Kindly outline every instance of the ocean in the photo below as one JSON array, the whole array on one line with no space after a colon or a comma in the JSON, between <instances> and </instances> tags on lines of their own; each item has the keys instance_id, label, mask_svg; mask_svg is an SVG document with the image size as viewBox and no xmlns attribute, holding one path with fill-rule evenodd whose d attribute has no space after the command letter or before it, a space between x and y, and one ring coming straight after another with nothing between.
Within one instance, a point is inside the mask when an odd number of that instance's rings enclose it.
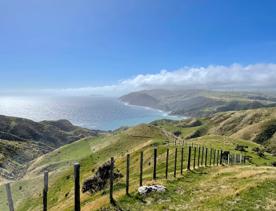
<instances>
[{"instance_id":1,"label":"ocean","mask_svg":"<svg viewBox=\"0 0 276 211\"><path fill-rule=\"evenodd\" d=\"M142 123L148 123L155 120L162 119L180 119L184 117L171 116L164 112L148 108L137 106L128 105L120 101L116 98L97 96L62 96L58 97L34 96L0 96L0 115L20 117L31 119L35 121L50 120L66 119L79 126L91 129L112 130L125 126L133 126Z\"/></svg>"}]
</instances>

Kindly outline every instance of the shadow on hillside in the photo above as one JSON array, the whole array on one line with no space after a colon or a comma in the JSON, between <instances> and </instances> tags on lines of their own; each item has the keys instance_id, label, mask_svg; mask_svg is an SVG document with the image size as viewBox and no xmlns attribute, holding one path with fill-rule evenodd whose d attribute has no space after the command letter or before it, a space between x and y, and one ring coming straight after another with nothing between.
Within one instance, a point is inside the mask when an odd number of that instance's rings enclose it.
<instances>
[{"instance_id":1,"label":"shadow on hillside","mask_svg":"<svg viewBox=\"0 0 276 211\"><path fill-rule=\"evenodd\" d=\"M123 211L123 210L118 204L116 201L116 200L113 199L111 203L111 204L116 210L117 211Z\"/></svg>"}]
</instances>

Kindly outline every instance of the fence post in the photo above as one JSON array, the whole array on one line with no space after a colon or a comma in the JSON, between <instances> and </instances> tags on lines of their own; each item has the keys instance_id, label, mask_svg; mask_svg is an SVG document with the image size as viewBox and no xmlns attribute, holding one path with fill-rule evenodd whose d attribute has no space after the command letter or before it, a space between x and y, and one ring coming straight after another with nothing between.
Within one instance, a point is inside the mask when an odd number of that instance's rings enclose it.
<instances>
[{"instance_id":1,"label":"fence post","mask_svg":"<svg viewBox=\"0 0 276 211\"><path fill-rule=\"evenodd\" d=\"M156 180L156 172L157 158L157 148L158 147L154 146L154 158L153 173L153 179Z\"/></svg>"},{"instance_id":2,"label":"fence post","mask_svg":"<svg viewBox=\"0 0 276 211\"><path fill-rule=\"evenodd\" d=\"M203 166L204 154L205 149L204 151L205 147L203 145L202 149L201 162L201 166Z\"/></svg>"},{"instance_id":3,"label":"fence post","mask_svg":"<svg viewBox=\"0 0 276 211\"><path fill-rule=\"evenodd\" d=\"M219 165L219 161L220 157L219 156L220 150L217 150L217 167Z\"/></svg>"},{"instance_id":4,"label":"fence post","mask_svg":"<svg viewBox=\"0 0 276 211\"><path fill-rule=\"evenodd\" d=\"M184 148L182 145L181 152L181 176L183 173L183 168L184 154Z\"/></svg>"},{"instance_id":5,"label":"fence post","mask_svg":"<svg viewBox=\"0 0 276 211\"><path fill-rule=\"evenodd\" d=\"M128 153L127 155L126 170L126 195L129 195L129 175L130 161L130 156Z\"/></svg>"},{"instance_id":6,"label":"fence post","mask_svg":"<svg viewBox=\"0 0 276 211\"><path fill-rule=\"evenodd\" d=\"M201 156L200 158L201 154L201 147L199 145L198 150L198 167L200 167L200 160Z\"/></svg>"},{"instance_id":7,"label":"fence post","mask_svg":"<svg viewBox=\"0 0 276 211\"><path fill-rule=\"evenodd\" d=\"M221 166L223 162L222 155L223 157L223 152L224 151L220 150L220 164Z\"/></svg>"},{"instance_id":8,"label":"fence post","mask_svg":"<svg viewBox=\"0 0 276 211\"><path fill-rule=\"evenodd\" d=\"M167 148L166 155L166 165L165 174L167 180L168 177L168 171L169 157L169 148Z\"/></svg>"},{"instance_id":9,"label":"fence post","mask_svg":"<svg viewBox=\"0 0 276 211\"><path fill-rule=\"evenodd\" d=\"M208 152L208 148L206 148L205 151L205 168L207 166L207 162Z\"/></svg>"},{"instance_id":10,"label":"fence post","mask_svg":"<svg viewBox=\"0 0 276 211\"><path fill-rule=\"evenodd\" d=\"M240 154L240 164L242 164L242 154Z\"/></svg>"},{"instance_id":11,"label":"fence post","mask_svg":"<svg viewBox=\"0 0 276 211\"><path fill-rule=\"evenodd\" d=\"M174 177L176 177L177 161L177 148L175 148L175 156L174 169Z\"/></svg>"},{"instance_id":12,"label":"fence post","mask_svg":"<svg viewBox=\"0 0 276 211\"><path fill-rule=\"evenodd\" d=\"M140 183L139 183L141 187L143 183L143 150L140 154Z\"/></svg>"},{"instance_id":13,"label":"fence post","mask_svg":"<svg viewBox=\"0 0 276 211\"><path fill-rule=\"evenodd\" d=\"M48 185L48 171L44 171L44 181L43 196L43 211L47 211L47 201Z\"/></svg>"},{"instance_id":14,"label":"fence post","mask_svg":"<svg viewBox=\"0 0 276 211\"><path fill-rule=\"evenodd\" d=\"M211 147L210 152L210 159L209 164L211 167L212 163L212 157L213 149Z\"/></svg>"},{"instance_id":15,"label":"fence post","mask_svg":"<svg viewBox=\"0 0 276 211\"><path fill-rule=\"evenodd\" d=\"M190 146L189 145L188 158L187 169L190 170L191 170L190 166L191 162L191 151L192 147Z\"/></svg>"},{"instance_id":16,"label":"fence post","mask_svg":"<svg viewBox=\"0 0 276 211\"><path fill-rule=\"evenodd\" d=\"M111 161L110 168L110 188L109 195L110 203L113 204L114 204L113 193L113 188L114 172L114 157L111 157L110 163Z\"/></svg>"},{"instance_id":17,"label":"fence post","mask_svg":"<svg viewBox=\"0 0 276 211\"><path fill-rule=\"evenodd\" d=\"M8 184L5 184L6 191L8 203L9 209L10 211L14 211L14 208L12 196L11 192L10 183L6 183Z\"/></svg>"},{"instance_id":18,"label":"fence post","mask_svg":"<svg viewBox=\"0 0 276 211\"><path fill-rule=\"evenodd\" d=\"M230 151L228 154L227 160L228 158L228 165L230 165Z\"/></svg>"},{"instance_id":19,"label":"fence post","mask_svg":"<svg viewBox=\"0 0 276 211\"><path fill-rule=\"evenodd\" d=\"M193 165L193 169L195 169L196 163L196 147L194 147L194 155L193 162L194 160Z\"/></svg>"},{"instance_id":20,"label":"fence post","mask_svg":"<svg viewBox=\"0 0 276 211\"><path fill-rule=\"evenodd\" d=\"M214 154L213 161L213 167L215 165L216 161L216 149L214 149L214 153L212 154Z\"/></svg>"},{"instance_id":21,"label":"fence post","mask_svg":"<svg viewBox=\"0 0 276 211\"><path fill-rule=\"evenodd\" d=\"M75 203L75 211L80 211L81 207L80 209L80 165L79 163L75 163L74 166L74 191L75 199L74 197Z\"/></svg>"}]
</instances>

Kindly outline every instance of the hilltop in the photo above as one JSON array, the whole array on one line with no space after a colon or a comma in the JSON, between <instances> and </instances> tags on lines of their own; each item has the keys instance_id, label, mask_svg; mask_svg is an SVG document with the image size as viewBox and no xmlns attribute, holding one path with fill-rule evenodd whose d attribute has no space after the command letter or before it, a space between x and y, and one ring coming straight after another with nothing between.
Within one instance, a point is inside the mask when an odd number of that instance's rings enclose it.
<instances>
[{"instance_id":1,"label":"hilltop","mask_svg":"<svg viewBox=\"0 0 276 211\"><path fill-rule=\"evenodd\" d=\"M144 106L162 110L169 112L174 115L180 115L192 117L198 117L211 115L218 112L228 111L232 111L270 107L276 106L276 97L275 93L268 93L246 92L236 92L218 91L189 89L187 90L146 90L130 93L121 97L120 100L129 104L133 105Z\"/></svg>"},{"instance_id":2,"label":"hilltop","mask_svg":"<svg viewBox=\"0 0 276 211\"><path fill-rule=\"evenodd\" d=\"M68 144L85 137L98 135L98 131L94 131L78 127L73 125L68 120L48 121L36 122L27 119L14 117L2 116L1 114L0 119L0 182L2 177L8 179L14 179L22 177L25 174L26 168L29 162L40 156L66 144Z\"/></svg>"}]
</instances>

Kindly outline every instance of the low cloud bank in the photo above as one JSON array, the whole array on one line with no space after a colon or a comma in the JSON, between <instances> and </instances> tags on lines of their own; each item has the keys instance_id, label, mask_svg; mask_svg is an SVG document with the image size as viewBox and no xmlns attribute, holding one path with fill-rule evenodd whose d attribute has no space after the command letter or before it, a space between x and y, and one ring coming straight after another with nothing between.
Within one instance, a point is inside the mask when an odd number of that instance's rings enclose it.
<instances>
[{"instance_id":1,"label":"low cloud bank","mask_svg":"<svg viewBox=\"0 0 276 211\"><path fill-rule=\"evenodd\" d=\"M244 66L238 64L234 64L230 66L212 65L205 67L185 67L174 71L163 70L155 74L141 74L129 79L123 80L115 84L107 86L60 89L42 90L47 93L82 95L96 94L112 96L116 96L128 93L132 91L136 91L144 89L165 88L196 88L219 89L239 89L243 90L276 89L276 64L256 64Z\"/></svg>"}]
</instances>

